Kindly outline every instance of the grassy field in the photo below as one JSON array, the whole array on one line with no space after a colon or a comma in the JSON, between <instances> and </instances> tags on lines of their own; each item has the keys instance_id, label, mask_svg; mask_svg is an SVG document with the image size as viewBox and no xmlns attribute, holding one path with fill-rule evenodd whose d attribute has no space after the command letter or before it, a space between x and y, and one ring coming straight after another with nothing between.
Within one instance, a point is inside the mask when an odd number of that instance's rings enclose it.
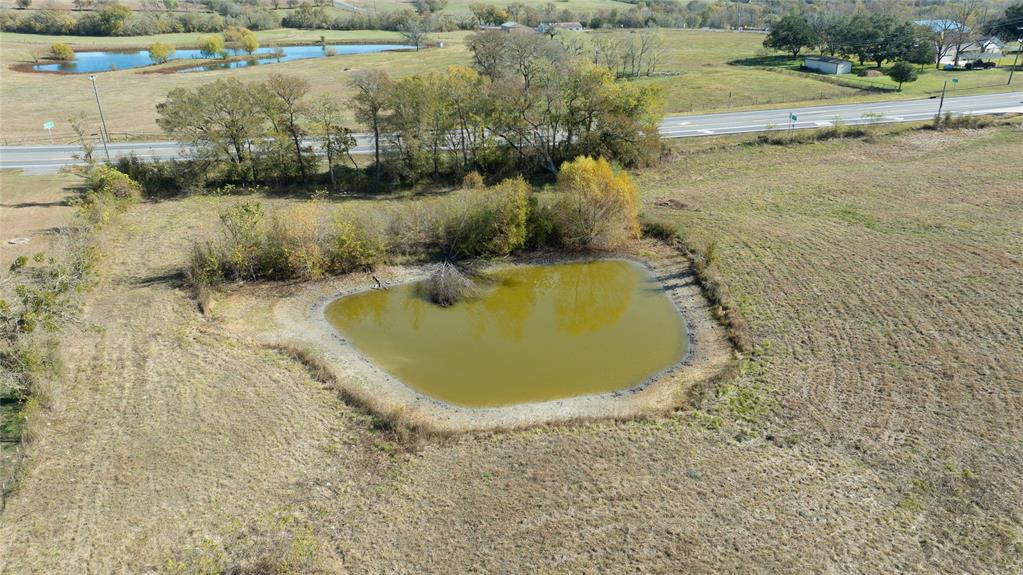
<instances>
[{"instance_id":1,"label":"grassy field","mask_svg":"<svg viewBox=\"0 0 1023 575\"><path fill-rule=\"evenodd\" d=\"M951 71L939 70L932 66L918 67L919 77L917 81L904 84L899 97L924 97L940 93L947 79L949 95L959 94L966 95L986 92L1007 90L1007 83L1014 58L1014 53L997 60L999 68L988 70L965 70ZM837 79L846 85L867 89L894 90L898 88L898 84L886 76L874 77L862 77L858 75L862 71L876 68L872 62L860 67L854 59L852 74L842 76ZM816 73L799 71L804 58L792 58L788 56L770 56L750 59L742 63L772 70L780 70L811 78L816 77ZM887 70L887 62L882 70ZM953 83L953 78L959 82Z\"/></svg>"},{"instance_id":2,"label":"grassy field","mask_svg":"<svg viewBox=\"0 0 1023 575\"><path fill-rule=\"evenodd\" d=\"M956 93L965 94L1006 90L1004 70L955 73L927 71L917 83L907 85L902 93L875 93L827 82L820 76L790 71L729 64L734 61L753 58L762 50L763 35L752 33L686 31L664 31L666 53L659 70L665 75L636 81L659 85L664 91L665 113L702 112L820 102L842 102L927 96L947 77L956 76L961 79ZM183 74L152 74L150 69L123 70L98 74L109 130L114 137L160 137L155 121L155 106L172 88L230 77L245 81L261 81L272 73L287 73L308 79L315 94L330 93L344 98L351 94L346 81L353 71L374 66L399 76L471 62L464 44L466 31L433 35L434 40L444 42L444 47L418 53L382 53L309 60L230 70ZM42 122L56 121L55 138L65 143L75 138L66 119L81 112L98 124L95 102L86 76L30 73L9 69L12 65L32 61L32 52L45 51L56 37L0 33L0 64L5 69L0 91L3 107L0 119L0 136L9 144L47 141ZM378 31L313 31L276 30L257 33L262 43L317 41L321 34L334 41L395 42L397 34ZM158 39L182 46L194 44L201 34L177 34L164 36L119 38L61 37L79 50L100 47L144 48ZM845 78L850 82L888 82L884 79ZM61 93L60 111L55 111L51 95Z\"/></svg>"},{"instance_id":3,"label":"grassy field","mask_svg":"<svg viewBox=\"0 0 1023 575\"><path fill-rule=\"evenodd\" d=\"M1023 569L1023 444L1023 355L1023 198L1019 193L1023 131L1014 126L981 130L880 132L873 140L840 140L784 146L749 145L740 139L681 142L668 164L636 173L646 214L674 225L694 246L716 241L717 267L760 346L737 379L708 390L695 407L665 418L407 442L330 392L291 357L255 344L246 327L217 313L204 318L179 279L193 240L218 233L217 212L239 198L195 197L138 205L102 235L104 281L91 296L86 325L69 337L65 352L66 381L53 392L19 490L0 519L0 572L92 572L169 570L284 553L300 554L298 572L545 572L626 571L673 572L1012 573ZM251 292L235 288L218 304L229 310ZM268 207L294 204L298 198L262 198ZM38 180L40 189L60 186L58 181Z\"/></svg>"}]
</instances>

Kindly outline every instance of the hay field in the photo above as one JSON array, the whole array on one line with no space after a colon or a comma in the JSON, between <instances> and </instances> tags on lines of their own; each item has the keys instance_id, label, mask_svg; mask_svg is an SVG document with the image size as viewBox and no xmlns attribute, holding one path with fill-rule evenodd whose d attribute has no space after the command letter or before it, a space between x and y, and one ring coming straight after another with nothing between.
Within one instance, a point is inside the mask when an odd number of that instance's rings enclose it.
<instances>
[{"instance_id":1,"label":"hay field","mask_svg":"<svg viewBox=\"0 0 1023 575\"><path fill-rule=\"evenodd\" d=\"M1023 130L1011 127L941 132L895 130L872 141L842 140L787 146L742 145L741 139L680 143L670 164L637 173L646 213L672 223L696 246L715 239L719 269L760 347L737 379L711 389L693 407L666 418L442 438L404 438L340 400L286 354L263 348L220 317L202 318L179 276L192 240L216 233L217 210L237 198L197 197L139 205L103 235L105 281L92 296L87 327L68 339L65 381L55 389L19 491L0 520L0 572L190 572L292 553L301 572L668 572L1013 573L1023 568L1023 419L1023 258L1023 197L1019 192ZM267 198L267 206L292 204L296 199Z\"/></svg>"}]
</instances>

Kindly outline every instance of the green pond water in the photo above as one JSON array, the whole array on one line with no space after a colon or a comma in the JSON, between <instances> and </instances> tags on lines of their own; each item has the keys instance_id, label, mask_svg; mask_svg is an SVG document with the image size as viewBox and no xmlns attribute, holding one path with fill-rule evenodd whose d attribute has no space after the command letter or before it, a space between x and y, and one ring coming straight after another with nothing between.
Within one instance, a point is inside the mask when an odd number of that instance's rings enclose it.
<instances>
[{"instance_id":1,"label":"green pond water","mask_svg":"<svg viewBox=\"0 0 1023 575\"><path fill-rule=\"evenodd\" d=\"M548 400L627 389L681 360L687 352L686 326L662 288L643 266L622 260L601 260L592 262L511 268L490 274L479 296L444 309L424 299L420 284L408 284L341 297L326 306L326 319L360 352L399 380L428 396L459 406L489 407Z\"/></svg>"}]
</instances>

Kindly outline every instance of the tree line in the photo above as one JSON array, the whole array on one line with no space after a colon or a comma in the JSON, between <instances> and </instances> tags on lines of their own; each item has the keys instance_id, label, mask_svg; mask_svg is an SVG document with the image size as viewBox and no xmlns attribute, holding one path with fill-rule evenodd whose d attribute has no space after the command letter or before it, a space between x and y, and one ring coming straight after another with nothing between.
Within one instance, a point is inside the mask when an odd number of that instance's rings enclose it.
<instances>
[{"instance_id":1,"label":"tree line","mask_svg":"<svg viewBox=\"0 0 1023 575\"><path fill-rule=\"evenodd\" d=\"M862 65L867 62L874 62L879 68L885 61L940 65L940 61L950 55L957 66L961 55L967 46L975 43L981 45L992 42L995 35L1004 35L1004 42L1016 39L1012 30L1023 23L1023 2L1011 6L1001 14L988 10L981 2L968 1L943 7L931 13L931 17L918 24L886 12L872 12L857 11L851 14L819 13L808 16L797 13L788 14L775 22L764 42L764 46L788 52L795 56L805 49L819 49L822 53L856 59Z\"/></svg>"},{"instance_id":2,"label":"tree line","mask_svg":"<svg viewBox=\"0 0 1023 575\"><path fill-rule=\"evenodd\" d=\"M277 28L281 25L281 17L265 7L223 0L216 5L216 10L210 13L190 12L173 12L171 7L161 11L137 12L129 7L116 2L108 3L95 10L86 12L75 12L46 8L23 15L13 11L0 11L0 30L12 32L53 35L112 36L133 36L172 33L207 32L221 32L232 26L258 30Z\"/></svg>"},{"instance_id":3,"label":"tree line","mask_svg":"<svg viewBox=\"0 0 1023 575\"><path fill-rule=\"evenodd\" d=\"M372 186L456 178L472 171L495 177L526 173L556 173L560 164L579 155L601 156L626 165L644 164L659 156L659 95L656 88L615 81L614 73L566 50L559 41L537 34L504 34L484 32L468 39L475 66L452 66L445 70L395 79L379 69L356 72L348 82L355 95L346 103L327 96L309 98L310 84L299 78L273 75L265 83L245 83L230 78L194 88L176 88L157 107L159 124L170 136L194 146L194 162L203 167L189 174L208 174L209 180L278 183L309 181L318 174L314 143L327 158L327 175L335 185ZM350 106L356 119L372 136L373 164L363 171L350 157L355 142L343 111Z\"/></svg>"}]
</instances>

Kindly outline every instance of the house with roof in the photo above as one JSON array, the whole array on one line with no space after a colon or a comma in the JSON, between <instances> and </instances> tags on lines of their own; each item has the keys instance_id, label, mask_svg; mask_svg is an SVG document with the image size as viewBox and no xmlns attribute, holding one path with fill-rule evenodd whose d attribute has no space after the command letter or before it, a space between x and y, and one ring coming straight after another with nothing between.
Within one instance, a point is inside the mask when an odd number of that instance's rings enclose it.
<instances>
[{"instance_id":1,"label":"house with roof","mask_svg":"<svg viewBox=\"0 0 1023 575\"><path fill-rule=\"evenodd\" d=\"M541 33L545 33L552 34L560 30L565 30L569 31L580 32L584 30L583 24L579 22L548 22L546 23L541 23L536 30Z\"/></svg>"}]
</instances>

